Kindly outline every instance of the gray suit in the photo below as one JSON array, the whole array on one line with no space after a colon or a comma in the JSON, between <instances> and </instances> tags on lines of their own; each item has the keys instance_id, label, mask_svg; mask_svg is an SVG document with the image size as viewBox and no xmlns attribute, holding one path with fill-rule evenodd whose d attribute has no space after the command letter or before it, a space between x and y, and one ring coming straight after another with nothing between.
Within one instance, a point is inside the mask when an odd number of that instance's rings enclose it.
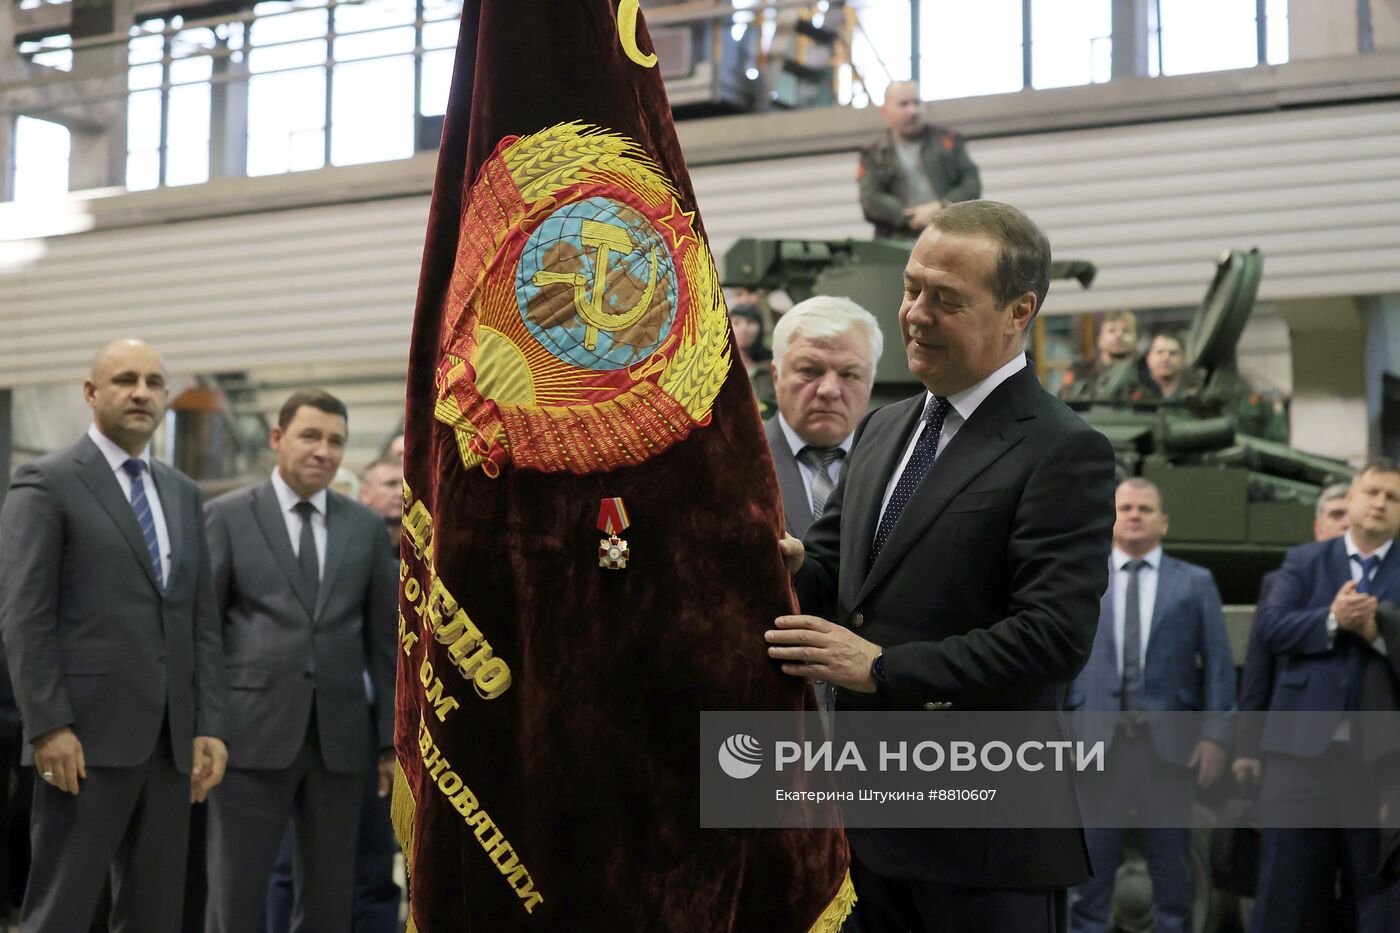
<instances>
[{"instance_id":1,"label":"gray suit","mask_svg":"<svg viewBox=\"0 0 1400 933\"><path fill-rule=\"evenodd\" d=\"M282 835L291 818L297 835L295 928L313 930L349 929L357 816L368 755L392 746L397 571L385 544L383 519L333 491L327 493L324 567L315 605L309 605L298 582L298 566L281 507L270 481L213 500L206 508L215 593L223 623L229 682L229 773L211 796L209 839L210 894L207 918L210 931L254 931L260 928L267 884ZM363 680L368 670L378 703L372 731Z\"/></svg>"},{"instance_id":2,"label":"gray suit","mask_svg":"<svg viewBox=\"0 0 1400 933\"><path fill-rule=\"evenodd\" d=\"M809 494L796 459L779 422L777 414L763 423L782 494L786 532L800 539L804 537L813 520Z\"/></svg>"},{"instance_id":3,"label":"gray suit","mask_svg":"<svg viewBox=\"0 0 1400 933\"><path fill-rule=\"evenodd\" d=\"M191 480L161 463L152 463L152 476L165 516L172 558L165 588L160 587L131 507L105 457L86 436L71 447L21 467L14 475L0 518L0 625L24 727L24 762L33 762L32 742L53 729L71 725L82 745L88 775L76 798L36 781L33 830L34 857L25 904L24 930L79 930L89 926L110 864L114 882L113 930L178 930L183 877L189 808L189 779L194 735L224 737L224 682L221 636L212 596L200 494Z\"/></svg>"}]
</instances>

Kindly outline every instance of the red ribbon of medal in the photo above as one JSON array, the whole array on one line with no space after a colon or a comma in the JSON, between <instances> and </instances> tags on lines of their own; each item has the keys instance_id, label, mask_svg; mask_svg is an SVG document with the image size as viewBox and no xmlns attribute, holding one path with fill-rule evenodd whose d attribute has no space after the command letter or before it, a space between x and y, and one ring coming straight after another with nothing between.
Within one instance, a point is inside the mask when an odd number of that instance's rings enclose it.
<instances>
[{"instance_id":1,"label":"red ribbon of medal","mask_svg":"<svg viewBox=\"0 0 1400 933\"><path fill-rule=\"evenodd\" d=\"M599 530L610 536L618 535L630 525L630 520L623 499L619 497L605 499L601 501L597 524Z\"/></svg>"}]
</instances>

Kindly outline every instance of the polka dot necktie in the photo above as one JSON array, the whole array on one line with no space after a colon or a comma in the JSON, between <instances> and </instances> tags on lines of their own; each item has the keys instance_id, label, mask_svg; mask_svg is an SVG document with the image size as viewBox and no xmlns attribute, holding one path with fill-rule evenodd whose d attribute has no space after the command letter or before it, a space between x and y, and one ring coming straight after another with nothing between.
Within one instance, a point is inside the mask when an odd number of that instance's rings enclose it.
<instances>
[{"instance_id":1,"label":"polka dot necktie","mask_svg":"<svg viewBox=\"0 0 1400 933\"><path fill-rule=\"evenodd\" d=\"M872 566L886 542L890 533L916 489L934 463L944 422L950 406L946 397L932 396L922 415L923 428L910 457L896 484L894 491L879 521L870 553L869 560Z\"/></svg>"}]
</instances>

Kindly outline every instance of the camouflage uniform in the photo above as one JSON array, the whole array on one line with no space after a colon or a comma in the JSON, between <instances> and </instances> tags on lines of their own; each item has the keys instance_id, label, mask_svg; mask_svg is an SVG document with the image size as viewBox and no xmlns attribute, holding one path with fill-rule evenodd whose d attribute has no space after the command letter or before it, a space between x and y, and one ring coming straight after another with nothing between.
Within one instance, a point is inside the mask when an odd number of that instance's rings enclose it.
<instances>
[{"instance_id":1,"label":"camouflage uniform","mask_svg":"<svg viewBox=\"0 0 1400 933\"><path fill-rule=\"evenodd\" d=\"M1079 361L1065 370L1058 393L1061 399L1067 401L1121 401L1127 399L1138 383L1138 370L1135 360L1128 358L1104 367L1097 356L1090 359Z\"/></svg>"},{"instance_id":2,"label":"camouflage uniform","mask_svg":"<svg viewBox=\"0 0 1400 933\"><path fill-rule=\"evenodd\" d=\"M898 157L892 133L886 132L879 140L862 149L858 171L860 195L864 217L874 225L876 237L913 238L920 232L908 226L902 211L911 206L904 170ZM920 152L926 176L936 196L948 203L978 199L982 195L979 170L968 154L963 137L948 127L925 125Z\"/></svg>"}]
</instances>

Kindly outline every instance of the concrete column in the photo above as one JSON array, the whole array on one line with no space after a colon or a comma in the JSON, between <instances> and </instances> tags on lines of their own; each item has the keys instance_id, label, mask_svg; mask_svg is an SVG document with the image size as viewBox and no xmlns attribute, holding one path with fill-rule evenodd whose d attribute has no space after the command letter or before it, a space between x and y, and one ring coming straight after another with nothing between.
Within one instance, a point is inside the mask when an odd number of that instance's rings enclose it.
<instances>
[{"instance_id":1,"label":"concrete column","mask_svg":"<svg viewBox=\"0 0 1400 933\"><path fill-rule=\"evenodd\" d=\"M1371 450L1368 411L1366 312L1350 297L1335 298L1276 302L1278 311L1289 327L1292 348L1293 394L1291 409L1290 443L1301 450L1361 463Z\"/></svg>"},{"instance_id":2,"label":"concrete column","mask_svg":"<svg viewBox=\"0 0 1400 933\"><path fill-rule=\"evenodd\" d=\"M117 42L74 51L73 73L76 78L99 76L104 87L111 89L113 97L90 102L83 109L82 125L68 124L71 132L70 191L124 185L126 169L126 96L124 92L127 55L126 42ZM125 32L132 23L133 0L74 0L71 33L74 39Z\"/></svg>"},{"instance_id":3,"label":"concrete column","mask_svg":"<svg viewBox=\"0 0 1400 933\"><path fill-rule=\"evenodd\" d=\"M1296 60L1354 55L1359 53L1363 21L1363 10L1359 0L1289 0L1289 30L1290 60ZM1373 0L1377 5L1389 0Z\"/></svg>"},{"instance_id":4,"label":"concrete column","mask_svg":"<svg viewBox=\"0 0 1400 933\"><path fill-rule=\"evenodd\" d=\"M1387 373L1393 376L1400 375L1400 295L1388 295L1364 300L1362 307L1366 324L1365 378L1368 428L1371 452L1378 455L1384 451L1382 432L1382 416L1385 401L1383 379Z\"/></svg>"},{"instance_id":5,"label":"concrete column","mask_svg":"<svg viewBox=\"0 0 1400 933\"><path fill-rule=\"evenodd\" d=\"M0 201L12 200L14 192L14 135L16 115L0 108ZM17 3L0 3L0 77L20 74L20 59L15 41L14 15ZM0 467L5 463L0 460Z\"/></svg>"},{"instance_id":6,"label":"concrete column","mask_svg":"<svg viewBox=\"0 0 1400 933\"><path fill-rule=\"evenodd\" d=\"M1112 0L1111 16L1112 41L1111 64L1111 77L1116 78L1149 75L1149 0Z\"/></svg>"},{"instance_id":7,"label":"concrete column","mask_svg":"<svg viewBox=\"0 0 1400 933\"><path fill-rule=\"evenodd\" d=\"M1400 0L1370 0L1371 33L1375 51L1400 49Z\"/></svg>"},{"instance_id":8,"label":"concrete column","mask_svg":"<svg viewBox=\"0 0 1400 933\"><path fill-rule=\"evenodd\" d=\"M248 118L248 63L246 51L239 62L235 62L228 56L214 58L213 63L213 82L211 86L210 137L210 178L246 175Z\"/></svg>"}]
</instances>

